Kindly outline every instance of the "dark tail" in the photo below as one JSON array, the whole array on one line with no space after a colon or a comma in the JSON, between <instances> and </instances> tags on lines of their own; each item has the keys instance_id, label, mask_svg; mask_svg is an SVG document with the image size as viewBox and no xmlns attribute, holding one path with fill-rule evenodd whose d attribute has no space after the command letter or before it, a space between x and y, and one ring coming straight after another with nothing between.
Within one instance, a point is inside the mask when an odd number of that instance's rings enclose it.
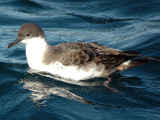
<instances>
[{"instance_id":1,"label":"dark tail","mask_svg":"<svg viewBox=\"0 0 160 120\"><path fill-rule=\"evenodd\" d=\"M143 64L148 62L148 60L146 59L133 59L132 61L131 59L127 67L129 68L138 66L143 65Z\"/></svg>"},{"instance_id":2,"label":"dark tail","mask_svg":"<svg viewBox=\"0 0 160 120\"><path fill-rule=\"evenodd\" d=\"M132 50L127 50L129 51L123 51L122 55L126 55L125 56L136 58L134 57L140 57L148 60L152 60L160 62L160 60L155 58L150 57L138 54L140 53L140 52Z\"/></svg>"}]
</instances>

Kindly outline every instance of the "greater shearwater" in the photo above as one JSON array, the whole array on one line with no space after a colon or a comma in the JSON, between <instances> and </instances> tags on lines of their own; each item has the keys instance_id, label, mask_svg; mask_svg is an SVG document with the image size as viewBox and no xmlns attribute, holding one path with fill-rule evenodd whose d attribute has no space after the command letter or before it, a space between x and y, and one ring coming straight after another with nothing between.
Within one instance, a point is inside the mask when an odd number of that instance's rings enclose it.
<instances>
[{"instance_id":1,"label":"greater shearwater","mask_svg":"<svg viewBox=\"0 0 160 120\"><path fill-rule=\"evenodd\" d=\"M84 80L97 77L105 77L109 79L109 81L111 81L110 76L111 75L116 72L125 70L129 68L141 65L145 63L150 59L159 61L159 60L141 55L139 55L139 52L132 50L124 51L110 48L106 46L98 44L97 42L89 42L91 43L83 42L74 42L64 43L54 46L49 45L45 39L45 35L43 31L37 24L33 23L26 23L21 26L18 32L18 38L7 46L7 49L21 42L25 44L26 46L26 55L28 63L30 68L33 69L40 71L51 73L51 74L60 76L67 79L78 80ZM140 57L142 58L135 59L135 57Z\"/></svg>"}]
</instances>

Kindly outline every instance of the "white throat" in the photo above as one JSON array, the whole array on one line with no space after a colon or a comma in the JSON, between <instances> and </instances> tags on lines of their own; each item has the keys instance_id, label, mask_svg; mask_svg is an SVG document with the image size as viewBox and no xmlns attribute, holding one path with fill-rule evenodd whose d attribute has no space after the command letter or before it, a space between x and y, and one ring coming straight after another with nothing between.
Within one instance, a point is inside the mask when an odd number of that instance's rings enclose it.
<instances>
[{"instance_id":1,"label":"white throat","mask_svg":"<svg viewBox=\"0 0 160 120\"><path fill-rule=\"evenodd\" d=\"M35 38L26 39L21 42L25 44L26 44L26 55L28 63L30 67L30 68L34 69L38 69L36 68L41 67L42 64L43 66L43 56L48 46L48 45L44 38L40 37L33 37Z\"/></svg>"}]
</instances>

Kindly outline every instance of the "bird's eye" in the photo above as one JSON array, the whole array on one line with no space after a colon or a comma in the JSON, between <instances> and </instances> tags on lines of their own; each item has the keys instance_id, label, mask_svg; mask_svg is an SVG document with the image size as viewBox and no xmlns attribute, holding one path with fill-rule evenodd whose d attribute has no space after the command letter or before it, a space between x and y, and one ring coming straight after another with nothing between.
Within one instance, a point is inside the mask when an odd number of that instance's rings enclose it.
<instances>
[{"instance_id":1,"label":"bird's eye","mask_svg":"<svg viewBox=\"0 0 160 120\"><path fill-rule=\"evenodd\" d=\"M27 34L26 37L30 37L30 34Z\"/></svg>"}]
</instances>

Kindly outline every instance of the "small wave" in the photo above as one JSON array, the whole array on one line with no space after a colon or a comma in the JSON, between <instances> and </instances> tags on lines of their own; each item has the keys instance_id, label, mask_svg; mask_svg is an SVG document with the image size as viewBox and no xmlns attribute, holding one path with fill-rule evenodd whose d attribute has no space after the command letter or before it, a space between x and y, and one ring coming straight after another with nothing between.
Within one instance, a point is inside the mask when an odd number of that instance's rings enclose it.
<instances>
[{"instance_id":1,"label":"small wave","mask_svg":"<svg viewBox=\"0 0 160 120\"><path fill-rule=\"evenodd\" d=\"M29 8L33 9L33 8L37 10L38 9L49 9L47 7L39 3L29 0L18 0L10 2L5 2L5 5L9 4L7 5L12 6L10 5L24 8L25 6L29 11Z\"/></svg>"},{"instance_id":2,"label":"small wave","mask_svg":"<svg viewBox=\"0 0 160 120\"><path fill-rule=\"evenodd\" d=\"M9 75L14 74L12 75L24 74L24 73L26 70L28 65L26 64L24 64L20 63L22 64L16 63L12 62L14 63L9 62L11 63L1 62L0 63L0 73L7 74L11 74Z\"/></svg>"},{"instance_id":3,"label":"small wave","mask_svg":"<svg viewBox=\"0 0 160 120\"><path fill-rule=\"evenodd\" d=\"M77 17L83 19L88 22L98 24L103 24L115 22L126 21L130 21L137 20L139 19L116 19L108 17L109 18L101 17L96 17L84 15L72 14L67 14L69 15Z\"/></svg>"}]
</instances>

